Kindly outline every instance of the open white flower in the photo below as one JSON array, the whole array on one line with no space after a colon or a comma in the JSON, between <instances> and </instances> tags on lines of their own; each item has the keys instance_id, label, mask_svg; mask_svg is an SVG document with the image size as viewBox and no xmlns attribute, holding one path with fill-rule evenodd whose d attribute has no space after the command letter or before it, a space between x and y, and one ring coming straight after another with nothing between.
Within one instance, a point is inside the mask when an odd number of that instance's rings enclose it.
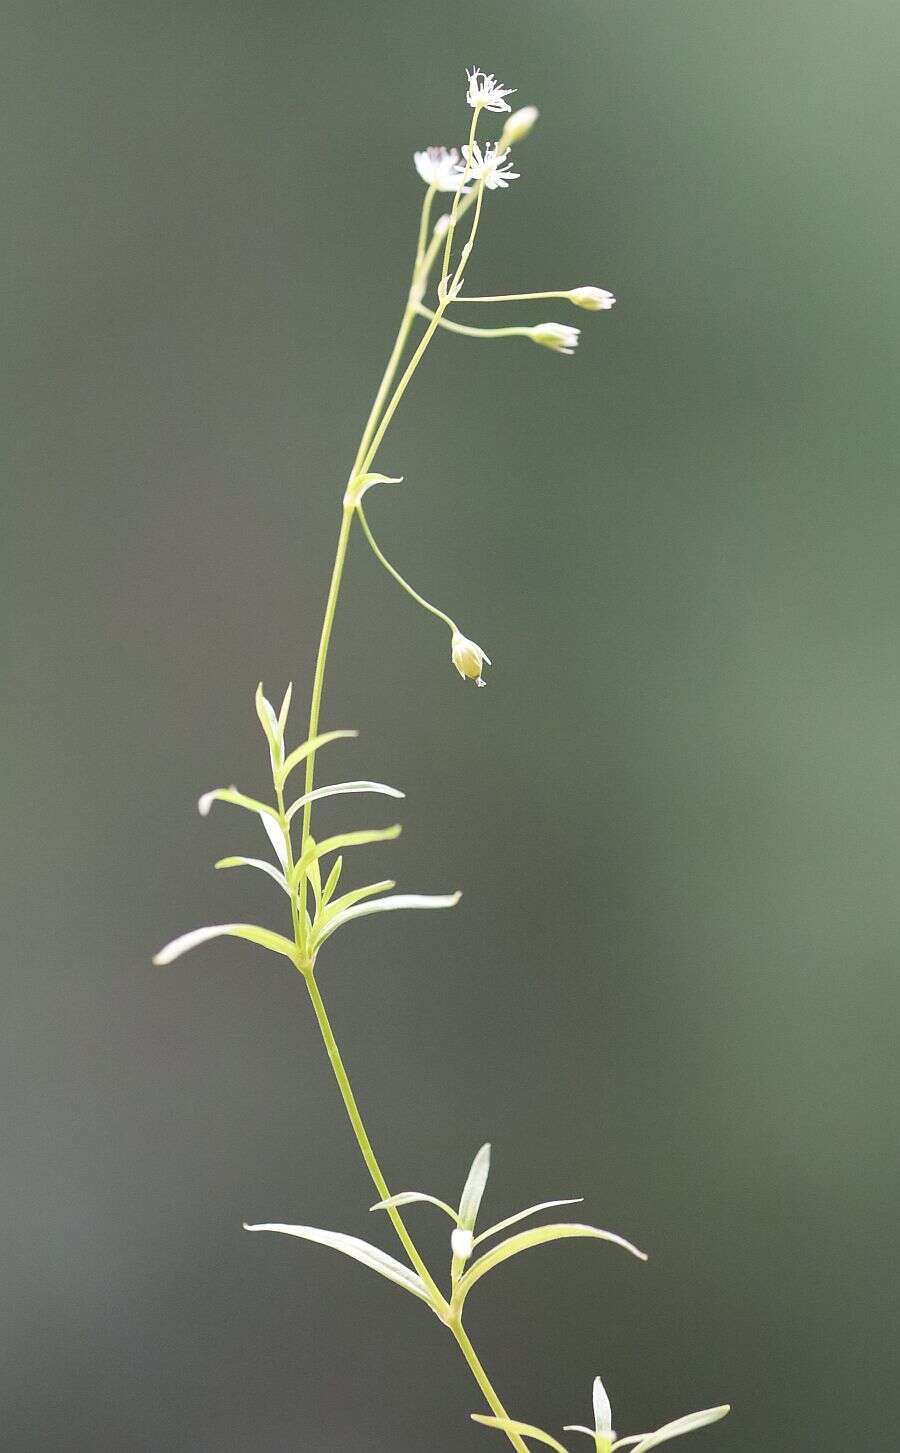
<instances>
[{"instance_id":1,"label":"open white flower","mask_svg":"<svg viewBox=\"0 0 900 1453\"><path fill-rule=\"evenodd\" d=\"M465 679L475 680L477 685L482 688L485 684L483 677L483 664L492 665L491 660L479 646L455 629L452 636L451 647L451 659L459 674Z\"/></svg>"},{"instance_id":2,"label":"open white flower","mask_svg":"<svg viewBox=\"0 0 900 1453\"><path fill-rule=\"evenodd\" d=\"M463 145L463 152L469 171L469 175L484 183L485 187L491 190L508 187L509 181L518 178L520 174L516 173L506 161L509 154L509 148L499 152L495 144L487 143L483 153L479 144L476 140L471 146Z\"/></svg>"},{"instance_id":3,"label":"open white flower","mask_svg":"<svg viewBox=\"0 0 900 1453\"><path fill-rule=\"evenodd\" d=\"M571 290L567 295L568 299L575 305L588 310L607 310L612 308L616 301L615 296L607 290L593 286L582 286Z\"/></svg>"},{"instance_id":4,"label":"open white flower","mask_svg":"<svg viewBox=\"0 0 900 1453\"><path fill-rule=\"evenodd\" d=\"M594 1428L581 1425L567 1425L563 1431L582 1433L592 1439L596 1453L613 1453L628 1446L635 1453L648 1453L666 1441L718 1421L731 1410L728 1404L699 1411L674 1420L649 1433L632 1435L619 1439L612 1429L610 1403L601 1379L596 1377L593 1384ZM519 1421L507 1418L473 1414L473 1420L508 1434L515 1434L541 1443L560 1453L568 1453L562 1444L544 1430Z\"/></svg>"},{"instance_id":5,"label":"open white flower","mask_svg":"<svg viewBox=\"0 0 900 1453\"><path fill-rule=\"evenodd\" d=\"M565 354L571 355L577 346L580 338L580 330L572 326L550 322L536 325L529 330L529 335L533 341L547 347Z\"/></svg>"},{"instance_id":6,"label":"open white flower","mask_svg":"<svg viewBox=\"0 0 900 1453\"><path fill-rule=\"evenodd\" d=\"M459 189L463 176L458 149L435 146L414 153L415 168L423 182L441 192L453 192Z\"/></svg>"},{"instance_id":7,"label":"open white flower","mask_svg":"<svg viewBox=\"0 0 900 1453\"><path fill-rule=\"evenodd\" d=\"M513 93L515 88L504 88L493 74L488 74L476 67L466 71L468 82L467 102L472 108L479 106L493 112L510 112L511 108L504 98Z\"/></svg>"}]
</instances>

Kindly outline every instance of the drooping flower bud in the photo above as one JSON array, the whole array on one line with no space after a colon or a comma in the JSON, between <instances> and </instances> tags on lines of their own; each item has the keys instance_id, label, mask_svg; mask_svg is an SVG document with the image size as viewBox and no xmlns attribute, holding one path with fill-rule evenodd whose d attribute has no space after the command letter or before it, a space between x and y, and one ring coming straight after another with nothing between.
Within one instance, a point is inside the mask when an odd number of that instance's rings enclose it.
<instances>
[{"instance_id":1,"label":"drooping flower bud","mask_svg":"<svg viewBox=\"0 0 900 1453\"><path fill-rule=\"evenodd\" d=\"M566 354L572 354L579 343L580 330L572 326L551 322L536 325L529 330L529 335L533 341L541 345Z\"/></svg>"},{"instance_id":2,"label":"drooping flower bud","mask_svg":"<svg viewBox=\"0 0 900 1453\"><path fill-rule=\"evenodd\" d=\"M567 295L568 300L575 305L588 310L607 310L612 308L616 301L615 296L609 291L593 286L581 286L570 291Z\"/></svg>"},{"instance_id":3,"label":"drooping flower bud","mask_svg":"<svg viewBox=\"0 0 900 1453\"><path fill-rule=\"evenodd\" d=\"M509 117L504 127L499 144L501 148L512 146L524 139L531 132L539 117L539 112L537 107L530 105L518 109Z\"/></svg>"},{"instance_id":4,"label":"drooping flower bud","mask_svg":"<svg viewBox=\"0 0 900 1453\"><path fill-rule=\"evenodd\" d=\"M460 633L458 629L454 629L451 644L451 657L452 663L463 678L474 680L479 687L485 686L482 674L484 662L491 666L491 660L477 644Z\"/></svg>"}]
</instances>

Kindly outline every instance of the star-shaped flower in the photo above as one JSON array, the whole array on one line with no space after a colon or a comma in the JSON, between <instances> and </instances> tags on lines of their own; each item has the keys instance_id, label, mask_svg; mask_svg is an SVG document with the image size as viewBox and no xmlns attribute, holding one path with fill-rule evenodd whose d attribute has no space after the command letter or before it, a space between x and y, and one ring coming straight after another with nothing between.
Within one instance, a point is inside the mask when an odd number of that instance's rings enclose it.
<instances>
[{"instance_id":1,"label":"star-shaped flower","mask_svg":"<svg viewBox=\"0 0 900 1453\"><path fill-rule=\"evenodd\" d=\"M506 163L506 159L509 155L509 149L498 151L496 146L491 143L486 144L483 153L478 142L474 141L471 146L463 145L463 153L470 176L483 183L490 190L508 187L509 181L518 178L520 174L513 171L511 165Z\"/></svg>"},{"instance_id":2,"label":"star-shaped flower","mask_svg":"<svg viewBox=\"0 0 900 1453\"><path fill-rule=\"evenodd\" d=\"M504 88L494 75L474 67L466 72L468 81L467 103L473 108L478 106L493 112L510 112L511 108L504 98L513 93L515 88Z\"/></svg>"}]
</instances>

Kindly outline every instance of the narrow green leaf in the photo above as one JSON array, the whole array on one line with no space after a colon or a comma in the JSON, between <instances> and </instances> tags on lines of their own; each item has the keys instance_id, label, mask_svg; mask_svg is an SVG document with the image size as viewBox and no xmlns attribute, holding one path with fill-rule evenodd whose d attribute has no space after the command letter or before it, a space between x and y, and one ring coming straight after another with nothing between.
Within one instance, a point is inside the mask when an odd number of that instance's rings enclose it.
<instances>
[{"instance_id":1,"label":"narrow green leaf","mask_svg":"<svg viewBox=\"0 0 900 1453\"><path fill-rule=\"evenodd\" d=\"M473 1161L464 1186L459 1207L459 1225L463 1230L473 1231L486 1185L490 1169L491 1145L487 1143L481 1147Z\"/></svg>"},{"instance_id":2,"label":"narrow green leaf","mask_svg":"<svg viewBox=\"0 0 900 1453\"><path fill-rule=\"evenodd\" d=\"M282 826L280 818L266 814L261 814L261 822L282 869L286 874L288 862L287 845L285 831Z\"/></svg>"},{"instance_id":3,"label":"narrow green leaf","mask_svg":"<svg viewBox=\"0 0 900 1453\"><path fill-rule=\"evenodd\" d=\"M320 867L316 850L317 844L311 836L304 839L303 856L307 858L308 866L306 870L310 884L312 888L318 913L321 907L322 885Z\"/></svg>"},{"instance_id":4,"label":"narrow green leaf","mask_svg":"<svg viewBox=\"0 0 900 1453\"><path fill-rule=\"evenodd\" d=\"M730 1405L723 1405L699 1411L670 1422L638 1441L633 1448L633 1453L647 1453L664 1442L708 1425L725 1417L730 1410ZM615 1449L633 1440L623 1439L614 1444Z\"/></svg>"},{"instance_id":5,"label":"narrow green leaf","mask_svg":"<svg viewBox=\"0 0 900 1453\"><path fill-rule=\"evenodd\" d=\"M431 1305L431 1299L424 1283L417 1273L380 1249L358 1238L341 1233L303 1226L278 1223L266 1223L250 1225L245 1223L244 1228L249 1231L267 1231L278 1232L328 1246L360 1262Z\"/></svg>"},{"instance_id":6,"label":"narrow green leaf","mask_svg":"<svg viewBox=\"0 0 900 1453\"><path fill-rule=\"evenodd\" d=\"M354 476L349 482L346 489L344 499L345 505L357 505L366 491L374 485L381 484L394 484L403 482L403 477L391 478L380 473L370 472Z\"/></svg>"},{"instance_id":7,"label":"narrow green leaf","mask_svg":"<svg viewBox=\"0 0 900 1453\"><path fill-rule=\"evenodd\" d=\"M336 859L333 865L322 891L322 905L323 909L327 906L338 884L341 874L343 863L343 858L340 854Z\"/></svg>"},{"instance_id":8,"label":"narrow green leaf","mask_svg":"<svg viewBox=\"0 0 900 1453\"><path fill-rule=\"evenodd\" d=\"M273 707L263 693L263 683L259 682L255 696L255 705L257 714L270 748L270 752L274 769L280 767L284 755L283 737L280 730L278 718Z\"/></svg>"},{"instance_id":9,"label":"narrow green leaf","mask_svg":"<svg viewBox=\"0 0 900 1453\"><path fill-rule=\"evenodd\" d=\"M278 813L273 807L247 796L232 786L224 789L215 789L205 793L198 799L198 810L201 816L207 816L214 801L220 801L242 807L248 810L273 819L278 824Z\"/></svg>"},{"instance_id":10,"label":"narrow green leaf","mask_svg":"<svg viewBox=\"0 0 900 1453\"><path fill-rule=\"evenodd\" d=\"M218 860L214 865L216 869L222 869L246 866L255 868L265 873L278 883L285 893L290 893L284 874L267 861L243 856L232 856Z\"/></svg>"},{"instance_id":11,"label":"narrow green leaf","mask_svg":"<svg viewBox=\"0 0 900 1453\"><path fill-rule=\"evenodd\" d=\"M616 1234L592 1227L575 1223L559 1223L535 1228L519 1233L487 1251L471 1265L459 1282L458 1291L463 1299L475 1283L485 1274L504 1261L524 1251L556 1240L572 1238L587 1238L608 1241L623 1247L641 1260L647 1260L646 1255L628 1241Z\"/></svg>"},{"instance_id":12,"label":"narrow green leaf","mask_svg":"<svg viewBox=\"0 0 900 1453\"><path fill-rule=\"evenodd\" d=\"M584 1198L574 1198L552 1200L534 1205L520 1211L482 1231L474 1239L473 1245L477 1246L486 1239L533 1214L549 1209L561 1206L581 1203Z\"/></svg>"},{"instance_id":13,"label":"narrow green leaf","mask_svg":"<svg viewBox=\"0 0 900 1453\"><path fill-rule=\"evenodd\" d=\"M354 738L358 736L358 731L351 729L340 729L319 734L301 744L288 754L281 770L281 779L283 783L295 767L304 761L311 752L317 751L323 746L337 739Z\"/></svg>"},{"instance_id":14,"label":"narrow green leaf","mask_svg":"<svg viewBox=\"0 0 900 1453\"><path fill-rule=\"evenodd\" d=\"M335 900L323 912L320 925L325 925L339 913L368 897L377 893L389 891L396 886L395 880L383 880L348 892Z\"/></svg>"},{"instance_id":15,"label":"narrow green leaf","mask_svg":"<svg viewBox=\"0 0 900 1453\"><path fill-rule=\"evenodd\" d=\"M485 1426L524 1437L530 1438L554 1449L556 1453L568 1453L563 1445L550 1435L535 1426L510 1419L478 1414L471 1414L472 1419Z\"/></svg>"},{"instance_id":16,"label":"narrow green leaf","mask_svg":"<svg viewBox=\"0 0 900 1453\"><path fill-rule=\"evenodd\" d=\"M283 741L292 695L292 683L289 683L285 692L278 715L278 725L280 736Z\"/></svg>"},{"instance_id":17,"label":"narrow green leaf","mask_svg":"<svg viewBox=\"0 0 900 1453\"><path fill-rule=\"evenodd\" d=\"M458 892L450 895L429 895L403 894L364 903L360 902L339 912L317 929L315 940L316 950L335 931L351 920L373 914L408 909L436 909L454 907L462 895Z\"/></svg>"},{"instance_id":18,"label":"narrow green leaf","mask_svg":"<svg viewBox=\"0 0 900 1453\"><path fill-rule=\"evenodd\" d=\"M377 782L360 780L327 785L314 789L295 800L287 810L286 817L289 823L296 813L307 804L333 796L350 794L377 793L401 800L405 794L397 789Z\"/></svg>"},{"instance_id":19,"label":"narrow green leaf","mask_svg":"<svg viewBox=\"0 0 900 1453\"><path fill-rule=\"evenodd\" d=\"M291 885L296 886L302 873L308 869L312 861L317 860L331 852L354 846L366 845L396 839L402 830L399 823L387 828L376 830L362 830L341 834L322 840L303 852L295 865Z\"/></svg>"},{"instance_id":20,"label":"narrow green leaf","mask_svg":"<svg viewBox=\"0 0 900 1453\"><path fill-rule=\"evenodd\" d=\"M255 925L237 923L205 927L191 931L173 940L154 956L153 964L166 966L193 948L209 940L222 936L235 936L249 941L285 956L294 962L295 945L277 933Z\"/></svg>"},{"instance_id":21,"label":"narrow green leaf","mask_svg":"<svg viewBox=\"0 0 900 1453\"><path fill-rule=\"evenodd\" d=\"M393 1207L398 1207L421 1202L426 1202L434 1205L446 1213L455 1224L458 1220L457 1213L445 1202L429 1194L414 1192L404 1192L393 1195L372 1205L369 1211L387 1210Z\"/></svg>"}]
</instances>

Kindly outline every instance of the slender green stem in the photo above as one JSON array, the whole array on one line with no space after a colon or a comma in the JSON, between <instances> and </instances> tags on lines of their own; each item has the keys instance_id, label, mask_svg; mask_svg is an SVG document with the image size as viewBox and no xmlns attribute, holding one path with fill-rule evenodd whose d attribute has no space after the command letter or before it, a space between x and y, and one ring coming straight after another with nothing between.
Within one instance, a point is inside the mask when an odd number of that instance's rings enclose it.
<instances>
[{"instance_id":1,"label":"slender green stem","mask_svg":"<svg viewBox=\"0 0 900 1453\"><path fill-rule=\"evenodd\" d=\"M395 342L360 441L350 478L367 471L394 413L453 293L451 284L385 408L416 312L413 297L407 303ZM303 974L321 1034L354 1135L380 1199L387 1200L391 1194L366 1131L311 965L306 963ZM449 1327L492 1412L499 1417L508 1417L467 1335L431 1276L396 1207L389 1207L388 1214L411 1263L428 1289L435 1311ZM345 502L317 655L309 717L309 738L318 733L326 664L355 506ZM429 189L423 204L411 292L426 281L438 251L439 237L423 248L434 190ZM306 875L302 876L298 902L292 902L295 939L301 964L305 961ZM359 508L361 523L374 550L385 566L414 598L453 628L453 622L413 591L381 554ZM475 218L454 280L455 284L472 247L479 222L484 186L477 188ZM448 256L456 220L473 201L471 193L461 202L457 192L447 236ZM312 791L315 753L310 752L306 764L305 793ZM305 804L303 818L303 838L309 836L312 804ZM517 1434L507 1434L517 1453L529 1453L526 1445ZM476 108L470 136L473 140L480 107ZM286 835L289 862L292 856L289 830ZM284 818L283 799L279 799L279 813Z\"/></svg>"},{"instance_id":2,"label":"slender green stem","mask_svg":"<svg viewBox=\"0 0 900 1453\"><path fill-rule=\"evenodd\" d=\"M414 589L384 555L376 541L367 520L361 503L358 503L357 510L361 526L364 534L376 557L390 575L416 603L447 625L451 631L457 630L456 623L445 613L429 602Z\"/></svg>"},{"instance_id":3,"label":"slender green stem","mask_svg":"<svg viewBox=\"0 0 900 1453\"><path fill-rule=\"evenodd\" d=\"M430 218L432 204L436 189L432 183L427 189L421 212L417 246L415 268L417 272L421 266L425 253L426 239Z\"/></svg>"},{"instance_id":4,"label":"slender green stem","mask_svg":"<svg viewBox=\"0 0 900 1453\"><path fill-rule=\"evenodd\" d=\"M352 508L344 506L324 618L321 631L312 691L308 735L310 739L317 736L323 689L326 662L346 555L353 514ZM306 763L305 790L307 794L312 790L314 770L315 753L310 751ZM301 926L305 924L307 874L301 876L299 913ZM310 831L311 803L306 802L303 812L303 827L300 851L304 850L303 844Z\"/></svg>"},{"instance_id":5,"label":"slender green stem","mask_svg":"<svg viewBox=\"0 0 900 1453\"><path fill-rule=\"evenodd\" d=\"M310 997L320 1031L350 1123L369 1173L381 1199L388 1200L391 1194L366 1131L314 974L310 972L305 977ZM387 1211L399 1238L413 1266L425 1284L437 1309L447 1309L447 1304L411 1238L396 1207L390 1206Z\"/></svg>"},{"instance_id":6,"label":"slender green stem","mask_svg":"<svg viewBox=\"0 0 900 1453\"><path fill-rule=\"evenodd\" d=\"M523 326L514 326L491 328L485 328L461 324L442 316L438 321L440 326L449 331L468 337L481 338L501 338L517 336L530 336L532 328ZM436 314L423 304L417 304L416 311L419 315L432 320Z\"/></svg>"},{"instance_id":7,"label":"slender green stem","mask_svg":"<svg viewBox=\"0 0 900 1453\"><path fill-rule=\"evenodd\" d=\"M461 1323L452 1320L450 1328L476 1381L495 1417L507 1419L508 1415L479 1359L471 1342ZM514 1447L521 1453L529 1453L527 1446L518 1434L508 1432L507 1436Z\"/></svg>"},{"instance_id":8,"label":"slender green stem","mask_svg":"<svg viewBox=\"0 0 900 1453\"><path fill-rule=\"evenodd\" d=\"M363 473L368 470L397 408L439 324L451 297L462 268L473 246L479 223L484 184L480 181L476 195L475 214L469 236L463 249L461 258L452 282L446 288L436 311L400 379L385 409L358 470ZM452 225L448 233L448 240L452 234Z\"/></svg>"},{"instance_id":9,"label":"slender green stem","mask_svg":"<svg viewBox=\"0 0 900 1453\"><path fill-rule=\"evenodd\" d=\"M348 1117L368 1171L381 1200L389 1200L390 1191L366 1131L314 974L310 972L304 975L320 1031ZM436 1311L451 1331L477 1383L494 1415L503 1418L509 1417L457 1315L451 1317L449 1305L437 1286L415 1245L396 1207L386 1208L399 1238L413 1266L427 1287ZM508 1434L513 1445L521 1453L528 1453L527 1447L517 1435Z\"/></svg>"},{"instance_id":10,"label":"slender green stem","mask_svg":"<svg viewBox=\"0 0 900 1453\"><path fill-rule=\"evenodd\" d=\"M449 265L455 229L460 212L465 184L471 174L473 150L477 128L482 106L475 105L471 121L466 164L453 200L450 216L450 222L446 236L441 277L446 278L449 272Z\"/></svg>"},{"instance_id":11,"label":"slender green stem","mask_svg":"<svg viewBox=\"0 0 900 1453\"><path fill-rule=\"evenodd\" d=\"M554 290L537 292L482 296L458 296L454 301L458 303L486 303L563 298L568 300L570 293L566 290Z\"/></svg>"}]
</instances>

